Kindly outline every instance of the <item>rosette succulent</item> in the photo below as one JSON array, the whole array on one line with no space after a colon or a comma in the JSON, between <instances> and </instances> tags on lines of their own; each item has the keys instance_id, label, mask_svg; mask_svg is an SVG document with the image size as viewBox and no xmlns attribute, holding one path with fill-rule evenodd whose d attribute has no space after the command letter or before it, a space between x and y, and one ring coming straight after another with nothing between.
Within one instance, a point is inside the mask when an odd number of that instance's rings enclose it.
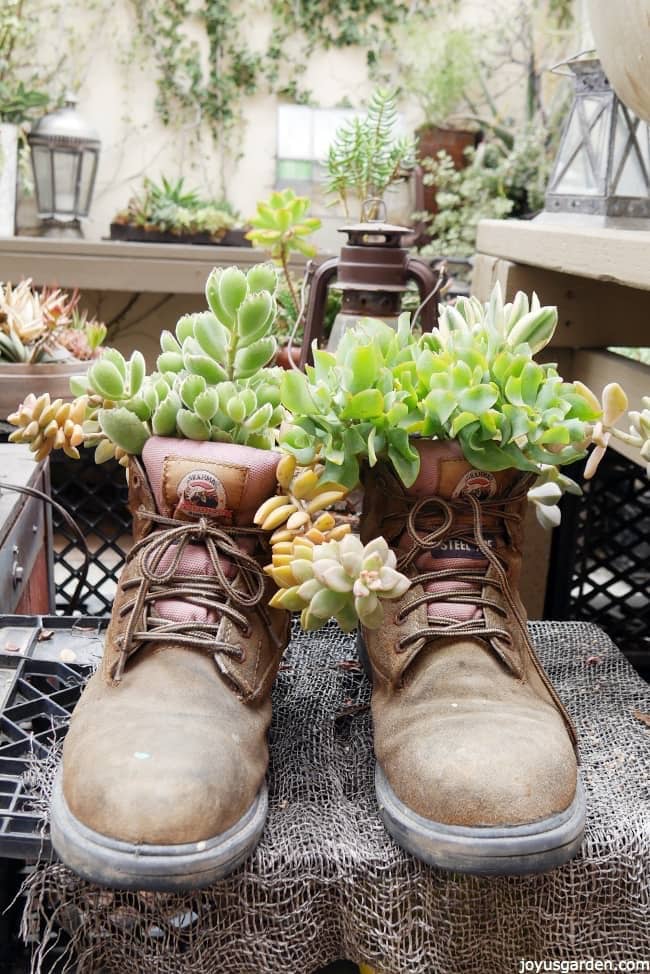
<instances>
[{"instance_id":1,"label":"rosette succulent","mask_svg":"<svg viewBox=\"0 0 650 974\"><path fill-rule=\"evenodd\" d=\"M365 546L356 535L348 534L343 539L314 546L296 541L292 559L283 578L282 586L272 599L270 605L301 612L301 625L306 631L320 628L332 616L344 631L352 631L359 621L368 628L379 628L385 615L381 601L399 598L409 588L410 580L396 570L396 558L383 538L375 539Z\"/></svg>"}]
</instances>

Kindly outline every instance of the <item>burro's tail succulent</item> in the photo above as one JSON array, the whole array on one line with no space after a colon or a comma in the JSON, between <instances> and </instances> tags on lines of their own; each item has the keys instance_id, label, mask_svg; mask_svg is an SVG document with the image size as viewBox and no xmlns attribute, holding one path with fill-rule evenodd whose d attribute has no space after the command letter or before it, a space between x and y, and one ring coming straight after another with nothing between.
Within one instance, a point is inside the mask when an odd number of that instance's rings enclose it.
<instances>
[{"instance_id":1,"label":"burro's tail succulent","mask_svg":"<svg viewBox=\"0 0 650 974\"><path fill-rule=\"evenodd\" d=\"M49 394L45 393L37 398L34 394L29 394L16 412L8 416L8 421L17 428L9 437L10 442L26 444L34 454L37 461L44 459L54 449L62 449L70 458L79 459L80 455L78 449L84 438L82 426L88 407L88 397L80 397L72 403L58 399L51 401Z\"/></svg>"}]
</instances>

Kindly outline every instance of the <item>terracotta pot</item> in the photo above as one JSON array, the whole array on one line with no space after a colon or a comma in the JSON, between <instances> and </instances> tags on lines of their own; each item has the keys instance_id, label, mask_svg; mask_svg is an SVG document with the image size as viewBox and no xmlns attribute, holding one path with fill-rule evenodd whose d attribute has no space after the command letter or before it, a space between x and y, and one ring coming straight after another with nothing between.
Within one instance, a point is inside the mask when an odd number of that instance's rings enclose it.
<instances>
[{"instance_id":1,"label":"terracotta pot","mask_svg":"<svg viewBox=\"0 0 650 974\"><path fill-rule=\"evenodd\" d=\"M641 118L650 123L650 0L628 0L623 4L607 0L588 0L589 17L598 54L609 81L619 98Z\"/></svg>"},{"instance_id":2,"label":"terracotta pot","mask_svg":"<svg viewBox=\"0 0 650 974\"><path fill-rule=\"evenodd\" d=\"M16 409L30 392L39 395L48 391L52 400L60 398L70 401L73 397L69 385L70 376L82 374L87 371L89 363L77 361L65 362L28 364L22 363L0 363L0 419L4 419Z\"/></svg>"},{"instance_id":3,"label":"terracotta pot","mask_svg":"<svg viewBox=\"0 0 650 974\"><path fill-rule=\"evenodd\" d=\"M288 345L279 347L276 357L276 365L288 370L292 368L290 363L289 350ZM291 352L291 358L297 367L300 365L301 349L301 345L292 345Z\"/></svg>"},{"instance_id":4,"label":"terracotta pot","mask_svg":"<svg viewBox=\"0 0 650 974\"><path fill-rule=\"evenodd\" d=\"M418 153L418 158L430 157L435 159L439 152L444 151L450 156L456 169L463 169L468 163L464 150L476 145L480 134L475 131L456 129L448 129L431 126L427 126L419 129L417 133ZM434 214L438 212L436 200L437 187L433 186L425 186L423 190L424 196L424 208L430 213Z\"/></svg>"}]
</instances>

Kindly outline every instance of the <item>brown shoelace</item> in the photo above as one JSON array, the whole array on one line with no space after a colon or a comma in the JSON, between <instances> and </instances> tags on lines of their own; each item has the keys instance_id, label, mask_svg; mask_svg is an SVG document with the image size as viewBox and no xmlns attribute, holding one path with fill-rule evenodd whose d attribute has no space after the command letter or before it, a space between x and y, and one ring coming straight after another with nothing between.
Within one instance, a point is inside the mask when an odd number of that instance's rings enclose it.
<instances>
[{"instance_id":1,"label":"brown shoelace","mask_svg":"<svg viewBox=\"0 0 650 974\"><path fill-rule=\"evenodd\" d=\"M503 605L504 601L517 619L521 618L502 562L485 537L483 531L483 519L488 517L499 523L520 522L520 515L504 509L508 505L522 501L528 487L524 489L509 498L478 500L472 493L456 500L437 497L423 498L410 509L406 518L405 528L413 543L410 549L398 558L397 568L410 576L414 585L442 582L469 583L476 586L476 592L461 588L435 592L425 592L398 612L395 620L400 623L419 606L440 603L455 605L472 605L482 609L489 608L504 619L508 614ZM512 636L506 628L488 625L482 612L481 617L474 620L462 621L442 615L428 620L428 624L401 638L396 645L400 653L418 641L453 636L473 636L484 640L511 671L512 666L498 642L512 646ZM488 579L486 569L447 568L421 573L413 573L415 559L424 551L435 551L442 542L456 538L476 547L494 570L494 577ZM488 585L501 596L501 601L484 595L481 588ZM437 507L442 515L442 524L433 524L438 519L428 508ZM468 507L471 514L471 523L467 523ZM419 529L425 526L427 533L422 534Z\"/></svg>"},{"instance_id":2,"label":"brown shoelace","mask_svg":"<svg viewBox=\"0 0 650 974\"><path fill-rule=\"evenodd\" d=\"M251 631L245 610L252 610L260 614L268 625L269 635L279 644L264 603L266 579L258 562L237 544L237 536L261 537L261 532L255 528L217 526L204 519L186 523L141 509L135 515L160 524L161 528L135 543L127 558L128 563L141 553L142 574L128 580L120 586L124 592L135 590L134 596L119 609L119 618L129 617L124 633L118 637L119 655L111 670L111 677L117 684L121 680L127 660L147 642L170 641L207 652L212 655L218 668L227 675L221 656L243 659L241 648L217 639L222 617L228 618L247 636ZM162 599L176 599L216 612L218 622L177 622L155 615L155 603ZM183 574L178 570L187 545L202 543L209 554L213 574L201 576ZM227 576L222 563L223 557L236 568L235 579L242 584L237 587ZM163 561L170 551L173 555L166 568L160 568Z\"/></svg>"}]
</instances>

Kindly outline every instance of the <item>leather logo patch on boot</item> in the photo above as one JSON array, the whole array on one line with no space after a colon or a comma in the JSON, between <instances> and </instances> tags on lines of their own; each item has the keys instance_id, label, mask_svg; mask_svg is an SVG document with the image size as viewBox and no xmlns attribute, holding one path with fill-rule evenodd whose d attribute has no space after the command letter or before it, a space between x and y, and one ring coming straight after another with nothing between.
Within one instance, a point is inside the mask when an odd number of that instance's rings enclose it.
<instances>
[{"instance_id":1,"label":"leather logo patch on boot","mask_svg":"<svg viewBox=\"0 0 650 974\"><path fill-rule=\"evenodd\" d=\"M456 498L464 495L471 494L481 498L490 498L495 496L497 492L497 482L495 476L491 473L473 469L466 472L459 481L454 490L452 496Z\"/></svg>"},{"instance_id":2,"label":"leather logo patch on boot","mask_svg":"<svg viewBox=\"0 0 650 974\"><path fill-rule=\"evenodd\" d=\"M195 470L183 477L178 486L178 502L174 516L177 517L181 513L232 519L232 513L227 507L227 495L223 484L216 476L205 470Z\"/></svg>"},{"instance_id":3,"label":"leather logo patch on boot","mask_svg":"<svg viewBox=\"0 0 650 974\"><path fill-rule=\"evenodd\" d=\"M183 520L205 517L215 520L232 521L234 512L239 508L248 471L244 468L235 465L217 464L201 460L190 460L183 458L167 458L164 465L163 478L163 497L174 517Z\"/></svg>"}]
</instances>

